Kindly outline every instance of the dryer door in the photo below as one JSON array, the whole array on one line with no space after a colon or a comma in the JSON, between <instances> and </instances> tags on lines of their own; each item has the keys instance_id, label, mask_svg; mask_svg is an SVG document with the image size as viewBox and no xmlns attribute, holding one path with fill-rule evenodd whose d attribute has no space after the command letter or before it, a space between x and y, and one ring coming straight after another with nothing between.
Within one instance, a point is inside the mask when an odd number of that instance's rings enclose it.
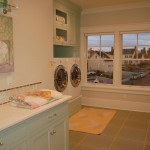
<instances>
[{"instance_id":1,"label":"dryer door","mask_svg":"<svg viewBox=\"0 0 150 150\"><path fill-rule=\"evenodd\" d=\"M63 65L59 65L56 69L54 75L54 81L55 89L60 92L62 92L66 89L68 82L68 76L67 71L66 71L64 66Z\"/></svg>"},{"instance_id":2,"label":"dryer door","mask_svg":"<svg viewBox=\"0 0 150 150\"><path fill-rule=\"evenodd\" d=\"M78 87L81 81L81 71L77 64L74 64L71 69L70 76L70 80L73 87Z\"/></svg>"}]
</instances>

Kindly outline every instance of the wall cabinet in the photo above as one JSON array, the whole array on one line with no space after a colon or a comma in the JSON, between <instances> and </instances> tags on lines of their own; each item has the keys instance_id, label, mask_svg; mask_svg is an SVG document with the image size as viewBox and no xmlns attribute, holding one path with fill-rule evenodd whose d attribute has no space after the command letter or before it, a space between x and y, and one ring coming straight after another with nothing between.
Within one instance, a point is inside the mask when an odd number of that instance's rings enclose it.
<instances>
[{"instance_id":1,"label":"wall cabinet","mask_svg":"<svg viewBox=\"0 0 150 150\"><path fill-rule=\"evenodd\" d=\"M49 110L43 112L24 121L11 127L0 132L0 150L51 150L68 150L68 103L66 102L62 104L60 104Z\"/></svg>"},{"instance_id":2,"label":"wall cabinet","mask_svg":"<svg viewBox=\"0 0 150 150\"><path fill-rule=\"evenodd\" d=\"M67 52L68 54L68 49L71 51L69 57L78 56L76 55L80 53L75 54L76 48L74 47L79 47L80 43L79 41L80 37L80 9L75 5L68 1L64 0L54 0L54 39L54 57L68 57ZM60 56L57 55L59 50L63 54ZM66 51L64 50L67 49Z\"/></svg>"}]
</instances>

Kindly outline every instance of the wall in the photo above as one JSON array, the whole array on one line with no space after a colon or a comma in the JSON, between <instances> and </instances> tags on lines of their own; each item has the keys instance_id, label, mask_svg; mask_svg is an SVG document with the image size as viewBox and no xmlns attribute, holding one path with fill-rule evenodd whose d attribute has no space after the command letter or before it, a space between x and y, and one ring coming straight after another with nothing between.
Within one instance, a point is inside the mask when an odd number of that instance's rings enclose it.
<instances>
[{"instance_id":1,"label":"wall","mask_svg":"<svg viewBox=\"0 0 150 150\"><path fill-rule=\"evenodd\" d=\"M14 0L13 3L19 6L18 10L14 10L10 13L7 14L13 18L13 26L14 58L14 62L15 68L14 72L8 73L1 73L0 76L0 89L4 89L7 88L41 81L43 87L48 88L53 84L52 81L53 73L50 71L49 66L49 61L53 56L53 45L52 40L53 34L52 30L53 22L52 14L53 10L52 6L52 0L45 0L44 2L40 0ZM8 80L12 80L12 84L10 85L9 86L7 82Z\"/></svg>"},{"instance_id":2,"label":"wall","mask_svg":"<svg viewBox=\"0 0 150 150\"><path fill-rule=\"evenodd\" d=\"M139 4L131 7L123 6L119 7L103 8L99 9L95 9L82 12L81 21L81 59L85 58L86 43L84 34L87 34L101 32L114 32L114 34L118 35L119 31L148 30L150 31L150 16L149 18L150 10L150 3L139 6ZM87 105L99 107L113 108L120 109L138 111L146 112L150 112L150 87L145 88L141 87L137 87L125 86L124 87L120 85L119 80L121 81L121 73L114 69L114 75L115 85L108 85L100 84L102 85L87 84L86 81L86 67L86 62L81 60L82 74L82 96L83 94L82 103L83 105ZM115 45L115 48L119 50L119 42L119 37L115 37L118 41ZM120 63L114 60L115 65L120 68ZM120 57L118 52L116 58Z\"/></svg>"},{"instance_id":3,"label":"wall","mask_svg":"<svg viewBox=\"0 0 150 150\"><path fill-rule=\"evenodd\" d=\"M150 18L148 14L150 14L150 2L146 5L147 4L143 4L144 5L143 8L136 8L135 9L133 5L130 9L130 7L126 5L125 7L121 5L119 8L119 6L115 7L107 8L106 11L104 7L101 11L101 8L96 10L97 11L91 11L90 13L90 10L85 12L83 12L83 14L81 17L81 27L87 27L98 26L107 25L120 24L137 23L146 22L150 21ZM142 7L142 3L141 6Z\"/></svg>"}]
</instances>

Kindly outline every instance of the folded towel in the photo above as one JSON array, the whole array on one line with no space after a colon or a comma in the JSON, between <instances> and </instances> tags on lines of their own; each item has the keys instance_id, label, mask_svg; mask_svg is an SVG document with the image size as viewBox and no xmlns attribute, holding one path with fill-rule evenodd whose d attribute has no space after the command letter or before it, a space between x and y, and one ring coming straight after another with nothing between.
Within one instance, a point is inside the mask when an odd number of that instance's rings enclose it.
<instances>
[{"instance_id":1,"label":"folded towel","mask_svg":"<svg viewBox=\"0 0 150 150\"><path fill-rule=\"evenodd\" d=\"M63 97L63 94L59 92L53 90L47 89L41 89L39 90L34 91L30 92L29 91L26 95L22 95L12 96L10 98L11 103L10 104L14 106L19 107L25 108L32 109L39 107L55 100L57 100Z\"/></svg>"},{"instance_id":2,"label":"folded towel","mask_svg":"<svg viewBox=\"0 0 150 150\"><path fill-rule=\"evenodd\" d=\"M21 95L17 95L19 96L14 96L10 97L11 103L11 105L18 107L26 108L31 109L33 109L41 106L46 104L50 102L50 99L46 99L38 96L31 96ZM51 99L53 99L52 97Z\"/></svg>"},{"instance_id":3,"label":"folded towel","mask_svg":"<svg viewBox=\"0 0 150 150\"><path fill-rule=\"evenodd\" d=\"M28 92L27 95L30 96L37 96L42 97L46 99L49 99L53 96L51 96L51 91L49 90L35 90L37 91Z\"/></svg>"},{"instance_id":4,"label":"folded towel","mask_svg":"<svg viewBox=\"0 0 150 150\"><path fill-rule=\"evenodd\" d=\"M45 89L41 89L41 91L50 91L52 97L56 99L59 99L63 97L63 94L55 90Z\"/></svg>"}]
</instances>

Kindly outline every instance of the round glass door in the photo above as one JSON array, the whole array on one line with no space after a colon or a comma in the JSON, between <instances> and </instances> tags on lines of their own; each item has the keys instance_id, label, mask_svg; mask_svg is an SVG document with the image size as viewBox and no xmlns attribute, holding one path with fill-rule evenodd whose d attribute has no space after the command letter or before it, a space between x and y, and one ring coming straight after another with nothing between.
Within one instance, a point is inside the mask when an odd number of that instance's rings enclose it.
<instances>
[{"instance_id":1,"label":"round glass door","mask_svg":"<svg viewBox=\"0 0 150 150\"><path fill-rule=\"evenodd\" d=\"M78 87L79 83L80 85L81 79L81 71L77 64L74 64L71 69L70 76L70 80L73 87Z\"/></svg>"},{"instance_id":2,"label":"round glass door","mask_svg":"<svg viewBox=\"0 0 150 150\"><path fill-rule=\"evenodd\" d=\"M68 82L68 76L67 71L66 71L64 66L63 65L59 65L56 69L54 75L54 84L57 91L62 92L66 89Z\"/></svg>"}]
</instances>

